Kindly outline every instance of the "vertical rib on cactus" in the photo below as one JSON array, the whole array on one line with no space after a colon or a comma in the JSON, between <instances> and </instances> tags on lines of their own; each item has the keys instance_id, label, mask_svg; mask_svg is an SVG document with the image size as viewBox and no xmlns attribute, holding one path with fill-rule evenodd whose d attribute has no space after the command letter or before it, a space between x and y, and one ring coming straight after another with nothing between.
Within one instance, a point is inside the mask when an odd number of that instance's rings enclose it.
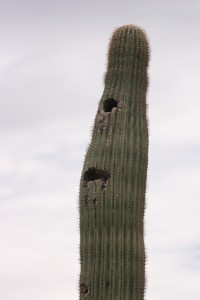
<instances>
[{"instance_id":1,"label":"vertical rib on cactus","mask_svg":"<svg viewBox=\"0 0 200 300\"><path fill-rule=\"evenodd\" d=\"M80 215L80 261L81 265L80 280L80 299L95 300L144 300L145 279L144 217L146 184L148 159L148 132L146 110L146 96L148 81L147 72L149 56L148 42L144 31L135 25L128 25L117 28L114 32L109 47L107 71L105 75L105 88L99 104L94 124L91 143L87 151L82 172L80 183L79 209Z\"/></svg>"}]
</instances>

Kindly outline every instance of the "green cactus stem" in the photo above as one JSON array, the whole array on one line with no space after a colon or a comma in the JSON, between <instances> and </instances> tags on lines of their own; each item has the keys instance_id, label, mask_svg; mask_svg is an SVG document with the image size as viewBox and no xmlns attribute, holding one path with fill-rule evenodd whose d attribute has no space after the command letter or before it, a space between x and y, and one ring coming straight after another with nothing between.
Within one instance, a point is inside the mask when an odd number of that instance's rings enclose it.
<instances>
[{"instance_id":1,"label":"green cactus stem","mask_svg":"<svg viewBox=\"0 0 200 300\"><path fill-rule=\"evenodd\" d=\"M91 142L87 150L80 181L79 208L80 218L79 222L80 232L80 260L81 266L79 282L79 288L80 300L144 300L145 286L145 264L146 256L144 238L144 221L146 186L148 161L148 128L146 110L146 96L148 84L148 77L147 73L149 57L149 48L146 35L142 29L134 25L128 25L117 28L114 32L109 45L107 70L105 76L105 87L98 108L94 123Z\"/></svg>"}]
</instances>

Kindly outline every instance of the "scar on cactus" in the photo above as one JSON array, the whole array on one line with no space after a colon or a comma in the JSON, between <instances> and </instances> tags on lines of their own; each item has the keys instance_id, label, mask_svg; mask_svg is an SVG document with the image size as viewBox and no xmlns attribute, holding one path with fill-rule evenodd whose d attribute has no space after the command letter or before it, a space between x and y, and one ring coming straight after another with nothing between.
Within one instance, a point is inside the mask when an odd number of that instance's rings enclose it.
<instances>
[{"instance_id":1,"label":"scar on cactus","mask_svg":"<svg viewBox=\"0 0 200 300\"><path fill-rule=\"evenodd\" d=\"M86 284L82 283L81 285L80 283L80 293L84 295L85 296L89 293L88 286Z\"/></svg>"},{"instance_id":2,"label":"scar on cactus","mask_svg":"<svg viewBox=\"0 0 200 300\"><path fill-rule=\"evenodd\" d=\"M93 205L96 206L97 206L97 198L94 198L93 201Z\"/></svg>"},{"instance_id":3,"label":"scar on cactus","mask_svg":"<svg viewBox=\"0 0 200 300\"><path fill-rule=\"evenodd\" d=\"M98 125L100 130L102 131L106 128L107 124L107 118L108 114L112 113L114 108L120 110L122 107L122 102L121 100L117 100L112 97L110 97L103 101L102 105L100 105L98 112Z\"/></svg>"},{"instance_id":4,"label":"scar on cactus","mask_svg":"<svg viewBox=\"0 0 200 300\"><path fill-rule=\"evenodd\" d=\"M88 205L89 201L89 199L88 195L85 195L83 198L84 204L87 205Z\"/></svg>"}]
</instances>

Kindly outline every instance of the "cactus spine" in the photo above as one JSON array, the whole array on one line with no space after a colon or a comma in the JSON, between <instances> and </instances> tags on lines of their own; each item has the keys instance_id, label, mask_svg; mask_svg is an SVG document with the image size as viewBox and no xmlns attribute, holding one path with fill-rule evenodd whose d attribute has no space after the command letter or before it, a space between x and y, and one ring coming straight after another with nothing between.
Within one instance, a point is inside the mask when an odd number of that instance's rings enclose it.
<instances>
[{"instance_id":1,"label":"cactus spine","mask_svg":"<svg viewBox=\"0 0 200 300\"><path fill-rule=\"evenodd\" d=\"M79 208L80 218L79 224L80 228L80 261L81 265L80 278L80 299L95 300L144 300L145 282L145 259L144 226L145 197L148 160L148 131L146 111L146 95L148 83L147 71L149 56L149 48L146 36L142 29L133 25L118 27L114 32L109 45L107 72L105 76L105 86L95 118L91 141L86 154L80 182Z\"/></svg>"}]
</instances>

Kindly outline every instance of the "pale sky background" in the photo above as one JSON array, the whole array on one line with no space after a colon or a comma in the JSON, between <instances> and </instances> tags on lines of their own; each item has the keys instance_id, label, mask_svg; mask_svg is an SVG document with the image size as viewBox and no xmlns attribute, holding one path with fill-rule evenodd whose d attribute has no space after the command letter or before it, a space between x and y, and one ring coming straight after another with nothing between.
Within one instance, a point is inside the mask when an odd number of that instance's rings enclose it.
<instances>
[{"instance_id":1,"label":"pale sky background","mask_svg":"<svg viewBox=\"0 0 200 300\"><path fill-rule=\"evenodd\" d=\"M171 0L167 1L157 0L124 1L110 0L93 1L45 0L0 0L0 179L0 300L78 300L79 260L79 219L78 204L79 184L85 153L90 141L92 128L98 104L104 89L103 76L106 68L108 44L113 31L116 27L133 23L145 29L151 45L151 59L149 69L150 84L147 97L150 138L147 201L147 207L145 217L147 262L146 277L147 275L146 300L200 300L200 120L200 1Z\"/></svg>"}]
</instances>

